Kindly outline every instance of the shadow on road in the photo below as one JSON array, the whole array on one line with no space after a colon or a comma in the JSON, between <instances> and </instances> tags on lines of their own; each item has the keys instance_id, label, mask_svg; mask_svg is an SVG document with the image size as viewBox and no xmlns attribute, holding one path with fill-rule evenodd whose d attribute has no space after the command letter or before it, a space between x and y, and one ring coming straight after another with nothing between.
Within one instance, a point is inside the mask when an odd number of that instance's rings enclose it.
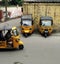
<instances>
[{"instance_id":1,"label":"shadow on road","mask_svg":"<svg viewBox=\"0 0 60 64\"><path fill-rule=\"evenodd\" d=\"M0 49L0 52L6 52L17 51L21 51L17 49Z\"/></svg>"}]
</instances>

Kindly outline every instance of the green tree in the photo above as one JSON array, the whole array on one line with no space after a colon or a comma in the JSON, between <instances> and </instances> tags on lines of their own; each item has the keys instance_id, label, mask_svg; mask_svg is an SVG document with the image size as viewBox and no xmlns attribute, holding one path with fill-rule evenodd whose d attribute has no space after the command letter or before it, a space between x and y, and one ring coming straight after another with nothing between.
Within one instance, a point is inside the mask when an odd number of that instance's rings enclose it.
<instances>
[{"instance_id":1,"label":"green tree","mask_svg":"<svg viewBox=\"0 0 60 64\"><path fill-rule=\"evenodd\" d=\"M21 6L23 4L23 0L11 0L14 1L15 4Z\"/></svg>"},{"instance_id":2,"label":"green tree","mask_svg":"<svg viewBox=\"0 0 60 64\"><path fill-rule=\"evenodd\" d=\"M7 18L7 10L8 2L9 1L5 0L5 6L6 16L6 20Z\"/></svg>"},{"instance_id":3,"label":"green tree","mask_svg":"<svg viewBox=\"0 0 60 64\"><path fill-rule=\"evenodd\" d=\"M5 6L6 16L6 20L7 18L7 12L8 0L2 0L2 4Z\"/></svg>"},{"instance_id":4,"label":"green tree","mask_svg":"<svg viewBox=\"0 0 60 64\"><path fill-rule=\"evenodd\" d=\"M5 0L2 0L2 4L5 5Z\"/></svg>"}]
</instances>

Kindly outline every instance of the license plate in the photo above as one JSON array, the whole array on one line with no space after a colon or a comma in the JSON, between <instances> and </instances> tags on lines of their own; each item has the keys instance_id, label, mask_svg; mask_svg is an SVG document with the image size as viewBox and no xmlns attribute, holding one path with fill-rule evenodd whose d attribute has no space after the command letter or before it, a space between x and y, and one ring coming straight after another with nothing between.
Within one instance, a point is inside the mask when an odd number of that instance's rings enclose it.
<instances>
[{"instance_id":1,"label":"license plate","mask_svg":"<svg viewBox=\"0 0 60 64\"><path fill-rule=\"evenodd\" d=\"M48 33L48 31L45 31L45 33Z\"/></svg>"}]
</instances>

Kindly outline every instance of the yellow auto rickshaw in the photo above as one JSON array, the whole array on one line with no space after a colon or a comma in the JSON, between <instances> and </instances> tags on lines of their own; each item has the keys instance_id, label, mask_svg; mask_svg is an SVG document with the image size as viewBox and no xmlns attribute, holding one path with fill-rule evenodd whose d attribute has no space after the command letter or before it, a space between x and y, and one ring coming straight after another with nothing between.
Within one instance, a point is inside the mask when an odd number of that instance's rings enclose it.
<instances>
[{"instance_id":1,"label":"yellow auto rickshaw","mask_svg":"<svg viewBox=\"0 0 60 64\"><path fill-rule=\"evenodd\" d=\"M23 43L20 39L20 36L18 32L16 27L12 27L14 28L9 28L1 29L0 31L1 31L3 32L0 32L0 37L1 37L1 33L3 34L3 37L1 38L0 39L0 49L17 49L15 48L19 49L23 49L24 48L24 44Z\"/></svg>"},{"instance_id":2,"label":"yellow auto rickshaw","mask_svg":"<svg viewBox=\"0 0 60 64\"><path fill-rule=\"evenodd\" d=\"M32 17L32 15L30 14L26 15L23 15L21 18L21 33L26 37L31 34L33 33L34 29L34 25Z\"/></svg>"},{"instance_id":3,"label":"yellow auto rickshaw","mask_svg":"<svg viewBox=\"0 0 60 64\"><path fill-rule=\"evenodd\" d=\"M53 21L52 17L48 16L44 16L42 17L41 17L39 22L38 29L40 33L46 37L52 33L53 29L52 25L53 27Z\"/></svg>"}]
</instances>

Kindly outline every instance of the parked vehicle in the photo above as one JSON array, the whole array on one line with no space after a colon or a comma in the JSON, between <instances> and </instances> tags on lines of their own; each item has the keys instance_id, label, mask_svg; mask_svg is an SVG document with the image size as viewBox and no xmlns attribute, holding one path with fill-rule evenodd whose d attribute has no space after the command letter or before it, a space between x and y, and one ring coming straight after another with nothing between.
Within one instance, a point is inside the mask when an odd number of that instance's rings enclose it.
<instances>
[{"instance_id":1,"label":"parked vehicle","mask_svg":"<svg viewBox=\"0 0 60 64\"><path fill-rule=\"evenodd\" d=\"M41 17L39 22L38 29L40 33L46 37L51 34L53 30L52 25L53 27L53 21L52 17L46 16L42 16L44 17Z\"/></svg>"},{"instance_id":2,"label":"parked vehicle","mask_svg":"<svg viewBox=\"0 0 60 64\"><path fill-rule=\"evenodd\" d=\"M27 15L23 15L21 18L21 33L26 37L31 34L33 33L34 29L34 25L33 21L32 16L31 14Z\"/></svg>"}]
</instances>

